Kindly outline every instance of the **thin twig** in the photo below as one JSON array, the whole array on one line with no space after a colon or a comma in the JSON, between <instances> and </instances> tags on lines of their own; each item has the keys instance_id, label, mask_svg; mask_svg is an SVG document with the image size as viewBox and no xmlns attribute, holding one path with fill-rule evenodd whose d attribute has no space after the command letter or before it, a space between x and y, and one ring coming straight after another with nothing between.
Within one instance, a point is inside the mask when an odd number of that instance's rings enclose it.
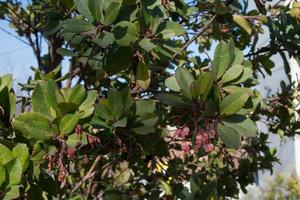
<instances>
[{"instance_id":1,"label":"thin twig","mask_svg":"<svg viewBox=\"0 0 300 200\"><path fill-rule=\"evenodd\" d=\"M208 22L197 34L193 36L193 38L186 43L180 50L182 51L184 50L190 45L199 37L204 33L215 19L217 16L218 15L214 15ZM172 57L172 60L174 60L178 55L177 51Z\"/></svg>"},{"instance_id":2,"label":"thin twig","mask_svg":"<svg viewBox=\"0 0 300 200\"><path fill-rule=\"evenodd\" d=\"M73 193L80 188L81 185L89 179L95 175L95 170L101 158L101 157L102 156L98 155L92 165L87 174L83 177L81 181L78 182L72 190L71 193Z\"/></svg>"}]
</instances>

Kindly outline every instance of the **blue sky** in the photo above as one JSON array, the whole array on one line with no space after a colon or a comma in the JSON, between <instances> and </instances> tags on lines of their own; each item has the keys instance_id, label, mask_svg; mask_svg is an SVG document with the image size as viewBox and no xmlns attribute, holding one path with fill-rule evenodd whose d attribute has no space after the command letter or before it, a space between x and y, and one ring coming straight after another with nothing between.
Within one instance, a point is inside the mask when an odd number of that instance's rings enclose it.
<instances>
[{"instance_id":1,"label":"blue sky","mask_svg":"<svg viewBox=\"0 0 300 200\"><path fill-rule=\"evenodd\" d=\"M36 62L32 51L30 47L15 38L0 30L0 75L4 74L9 73L14 75L14 79L20 82L25 82L32 73L30 70L30 66L36 66ZM9 27L7 23L1 20L0 23L0 27L11 32L13 34L15 34L11 28Z\"/></svg>"}]
</instances>

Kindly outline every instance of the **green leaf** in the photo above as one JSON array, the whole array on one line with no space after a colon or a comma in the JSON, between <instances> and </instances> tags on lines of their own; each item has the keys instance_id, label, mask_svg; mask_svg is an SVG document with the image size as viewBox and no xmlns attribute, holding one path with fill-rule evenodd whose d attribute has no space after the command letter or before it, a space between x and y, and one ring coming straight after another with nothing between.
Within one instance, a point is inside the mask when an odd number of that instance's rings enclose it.
<instances>
[{"instance_id":1,"label":"green leaf","mask_svg":"<svg viewBox=\"0 0 300 200\"><path fill-rule=\"evenodd\" d=\"M166 182L161 179L159 180L161 188L164 190L166 195L172 195L172 189L171 185L170 185Z\"/></svg>"},{"instance_id":2,"label":"green leaf","mask_svg":"<svg viewBox=\"0 0 300 200\"><path fill-rule=\"evenodd\" d=\"M255 137L257 132L257 128L254 122L250 119L242 115L233 115L229 117L224 119L223 122L225 126L233 129L237 132L238 132L240 136L253 137Z\"/></svg>"},{"instance_id":3,"label":"green leaf","mask_svg":"<svg viewBox=\"0 0 300 200\"><path fill-rule=\"evenodd\" d=\"M165 93L161 93L156 96L156 97L160 102L167 105L178 106L184 107L185 106L190 105L184 101L182 97L171 94Z\"/></svg>"},{"instance_id":4,"label":"green leaf","mask_svg":"<svg viewBox=\"0 0 300 200\"><path fill-rule=\"evenodd\" d=\"M123 104L122 93L115 89L111 89L108 93L108 107L111 112L117 121L120 118L123 111Z\"/></svg>"},{"instance_id":5,"label":"green leaf","mask_svg":"<svg viewBox=\"0 0 300 200\"><path fill-rule=\"evenodd\" d=\"M114 119L113 118L113 116L109 109L108 110L107 106L101 103L97 104L99 105L96 105L95 109L97 116L103 119L110 120Z\"/></svg>"},{"instance_id":6,"label":"green leaf","mask_svg":"<svg viewBox=\"0 0 300 200\"><path fill-rule=\"evenodd\" d=\"M6 172L5 168L1 162L0 163L0 188L2 185L6 180Z\"/></svg>"},{"instance_id":7,"label":"green leaf","mask_svg":"<svg viewBox=\"0 0 300 200\"><path fill-rule=\"evenodd\" d=\"M196 80L194 81L190 84L190 88L191 96L193 100L197 100L199 96L199 82L197 82Z\"/></svg>"},{"instance_id":8,"label":"green leaf","mask_svg":"<svg viewBox=\"0 0 300 200\"><path fill-rule=\"evenodd\" d=\"M175 75L174 75L170 77L165 80L165 83L166 87L167 87L173 91L178 92L180 92L180 87L177 82Z\"/></svg>"},{"instance_id":9,"label":"green leaf","mask_svg":"<svg viewBox=\"0 0 300 200\"><path fill-rule=\"evenodd\" d=\"M33 94L31 100L33 111L38 112L44 114L48 116L55 116L55 112L54 108L56 107L58 103L63 102L63 98L61 94L59 93L57 85L54 81L40 81L35 88L33 92Z\"/></svg>"},{"instance_id":10,"label":"green leaf","mask_svg":"<svg viewBox=\"0 0 300 200\"><path fill-rule=\"evenodd\" d=\"M213 85L213 77L211 73L210 72L206 72L202 74L198 77L198 79L197 80L199 88L199 94L201 98L202 101L205 101L207 97L207 96L211 90L211 89Z\"/></svg>"},{"instance_id":11,"label":"green leaf","mask_svg":"<svg viewBox=\"0 0 300 200\"><path fill-rule=\"evenodd\" d=\"M137 40L138 38L137 30L135 24L131 23L127 21L122 21L118 23L117 23L113 29L113 33L114 33L117 44L118 44L121 46L129 46Z\"/></svg>"},{"instance_id":12,"label":"green leaf","mask_svg":"<svg viewBox=\"0 0 300 200\"><path fill-rule=\"evenodd\" d=\"M6 86L8 90L8 91L12 88L13 82L13 80L12 75L8 74L6 74L0 77L0 91L2 91Z\"/></svg>"},{"instance_id":13,"label":"green leaf","mask_svg":"<svg viewBox=\"0 0 300 200\"><path fill-rule=\"evenodd\" d=\"M87 96L83 103L79 106L79 110L81 111L81 110L83 111L89 109L91 107L92 107L96 100L97 96L97 91L93 90L87 92Z\"/></svg>"},{"instance_id":14,"label":"green leaf","mask_svg":"<svg viewBox=\"0 0 300 200\"><path fill-rule=\"evenodd\" d=\"M103 22L104 26L108 26L109 25L113 22L114 22L118 15L121 7L122 1L123 0L116 0L108 2L110 3L106 10L105 15L104 24Z\"/></svg>"},{"instance_id":15,"label":"green leaf","mask_svg":"<svg viewBox=\"0 0 300 200\"><path fill-rule=\"evenodd\" d=\"M60 133L64 135L72 133L78 123L79 119L79 116L76 114L68 114L64 116L61 120L59 126Z\"/></svg>"},{"instance_id":16,"label":"green leaf","mask_svg":"<svg viewBox=\"0 0 300 200\"><path fill-rule=\"evenodd\" d=\"M222 76L231 64L234 58L234 54L233 53L234 49L231 49L230 46L223 41L221 41L217 46L214 54L214 58L212 63L213 65L213 70L218 80L221 76Z\"/></svg>"},{"instance_id":17,"label":"green leaf","mask_svg":"<svg viewBox=\"0 0 300 200\"><path fill-rule=\"evenodd\" d=\"M154 113L148 113L141 115L140 120L141 118L141 123L145 126L149 127L153 127L158 121L159 120L158 116Z\"/></svg>"},{"instance_id":18,"label":"green leaf","mask_svg":"<svg viewBox=\"0 0 300 200\"><path fill-rule=\"evenodd\" d=\"M88 19L88 20L93 21L94 19L90 11L89 6L89 0L74 0L74 5L75 3L76 8L80 13L81 14Z\"/></svg>"},{"instance_id":19,"label":"green leaf","mask_svg":"<svg viewBox=\"0 0 300 200\"><path fill-rule=\"evenodd\" d=\"M141 116L147 113L154 113L155 109L155 103L156 105L155 101L149 100L140 100L136 101L136 114L140 116Z\"/></svg>"},{"instance_id":20,"label":"green leaf","mask_svg":"<svg viewBox=\"0 0 300 200\"><path fill-rule=\"evenodd\" d=\"M30 159L29 149L28 148L26 144L19 143L13 148L12 153L12 154L14 158L18 158L20 160L22 167L23 171L25 171L29 165Z\"/></svg>"},{"instance_id":21,"label":"green leaf","mask_svg":"<svg viewBox=\"0 0 300 200\"><path fill-rule=\"evenodd\" d=\"M144 38L139 42L139 46L145 50L145 51L149 52L154 48L157 46L153 44L149 38Z\"/></svg>"},{"instance_id":22,"label":"green leaf","mask_svg":"<svg viewBox=\"0 0 300 200\"><path fill-rule=\"evenodd\" d=\"M120 120L114 123L112 126L116 128L117 127L126 127L127 123L127 117L125 117Z\"/></svg>"},{"instance_id":23,"label":"green leaf","mask_svg":"<svg viewBox=\"0 0 300 200\"><path fill-rule=\"evenodd\" d=\"M66 102L62 102L62 103L57 104L58 111L61 112L60 114L74 113L75 112L78 110L78 105L77 105L73 103Z\"/></svg>"},{"instance_id":24,"label":"green leaf","mask_svg":"<svg viewBox=\"0 0 300 200\"><path fill-rule=\"evenodd\" d=\"M122 70L129 69L131 66L133 59L133 52L132 48L126 47L120 47L116 49L111 49L108 51L107 58L107 62L105 66L103 67L106 72L111 74L115 74L121 72Z\"/></svg>"},{"instance_id":25,"label":"green leaf","mask_svg":"<svg viewBox=\"0 0 300 200\"><path fill-rule=\"evenodd\" d=\"M244 93L237 92L239 93L234 93L227 96L221 101L220 106L220 114L223 116L231 115L237 113L244 105L248 99L250 94Z\"/></svg>"},{"instance_id":26,"label":"green leaf","mask_svg":"<svg viewBox=\"0 0 300 200\"><path fill-rule=\"evenodd\" d=\"M250 35L252 32L252 25L250 23L244 16L240 15L233 15L233 21L239 25L241 27Z\"/></svg>"},{"instance_id":27,"label":"green leaf","mask_svg":"<svg viewBox=\"0 0 300 200\"><path fill-rule=\"evenodd\" d=\"M101 0L88 0L89 9L95 20L95 21L100 22L102 22L102 24L104 20L103 11L103 1Z\"/></svg>"},{"instance_id":28,"label":"green leaf","mask_svg":"<svg viewBox=\"0 0 300 200\"><path fill-rule=\"evenodd\" d=\"M4 145L0 143L0 163L2 163L4 165L11 161L13 158L12 152L11 152L9 148L8 148Z\"/></svg>"},{"instance_id":29,"label":"green leaf","mask_svg":"<svg viewBox=\"0 0 300 200\"><path fill-rule=\"evenodd\" d=\"M93 90L87 92L87 96L83 103L79 106L79 111L84 111L85 114L79 118L84 118L89 117L91 113L89 111L92 109L94 112L94 108L93 106L96 100L97 96L97 91Z\"/></svg>"},{"instance_id":30,"label":"green leaf","mask_svg":"<svg viewBox=\"0 0 300 200\"><path fill-rule=\"evenodd\" d=\"M69 19L65 21L64 20L63 27L65 32L78 33L87 32L93 30L95 28L94 25L89 22L82 20L74 18L73 19Z\"/></svg>"},{"instance_id":31,"label":"green leaf","mask_svg":"<svg viewBox=\"0 0 300 200\"><path fill-rule=\"evenodd\" d=\"M13 120L13 126L15 130L17 130L23 134L27 139L46 140L56 136L58 133L57 127L55 125L51 124L51 121L46 116L39 113L33 112L26 112L28 113L23 113L15 118Z\"/></svg>"},{"instance_id":32,"label":"green leaf","mask_svg":"<svg viewBox=\"0 0 300 200\"><path fill-rule=\"evenodd\" d=\"M226 71L222 77L221 81L224 83L230 82L231 81L239 77L243 72L243 66L239 64L235 64L233 65Z\"/></svg>"},{"instance_id":33,"label":"green leaf","mask_svg":"<svg viewBox=\"0 0 300 200\"><path fill-rule=\"evenodd\" d=\"M220 137L221 141L223 141L226 145L226 147L231 148L238 148L240 143L240 136L238 132L237 132L233 129L220 124L217 129L217 131Z\"/></svg>"},{"instance_id":34,"label":"green leaf","mask_svg":"<svg viewBox=\"0 0 300 200\"><path fill-rule=\"evenodd\" d=\"M193 76L191 75L189 71L181 67L177 68L175 75L177 82L182 90L189 96L186 97L191 97L190 85L194 80Z\"/></svg>"},{"instance_id":35,"label":"green leaf","mask_svg":"<svg viewBox=\"0 0 300 200\"><path fill-rule=\"evenodd\" d=\"M67 102L73 103L79 106L79 105L83 103L83 102L87 96L86 92L83 86L81 85L76 85L76 86L72 88L67 98L66 99Z\"/></svg>"},{"instance_id":36,"label":"green leaf","mask_svg":"<svg viewBox=\"0 0 300 200\"><path fill-rule=\"evenodd\" d=\"M73 57L78 55L74 52L68 49L64 48L58 48L57 50L56 48L56 53L62 56Z\"/></svg>"},{"instance_id":37,"label":"green leaf","mask_svg":"<svg viewBox=\"0 0 300 200\"><path fill-rule=\"evenodd\" d=\"M7 174L8 172L9 181L8 186L11 186L20 184L22 176L22 166L21 161L17 158L13 159L13 160L6 164Z\"/></svg>"},{"instance_id":38,"label":"green leaf","mask_svg":"<svg viewBox=\"0 0 300 200\"><path fill-rule=\"evenodd\" d=\"M147 134L155 132L155 128L151 126L151 127L146 126L143 126L135 128L132 129L134 133L141 135L147 135Z\"/></svg>"},{"instance_id":39,"label":"green leaf","mask_svg":"<svg viewBox=\"0 0 300 200\"><path fill-rule=\"evenodd\" d=\"M144 63L140 62L139 63L137 67L136 77L137 85L141 87L141 88L145 90L146 89L149 87L151 79L150 78L150 72L148 68Z\"/></svg>"},{"instance_id":40,"label":"green leaf","mask_svg":"<svg viewBox=\"0 0 300 200\"><path fill-rule=\"evenodd\" d=\"M173 21L164 21L159 25L157 30L156 35L160 35L165 39L171 38L172 37L181 35L185 34L185 31L183 27L179 24Z\"/></svg>"},{"instance_id":41,"label":"green leaf","mask_svg":"<svg viewBox=\"0 0 300 200\"><path fill-rule=\"evenodd\" d=\"M12 119L12 118L16 113L16 97L14 93L9 93L9 101L10 107L9 105L10 109L10 119Z\"/></svg>"},{"instance_id":42,"label":"green leaf","mask_svg":"<svg viewBox=\"0 0 300 200\"><path fill-rule=\"evenodd\" d=\"M20 194L19 190L20 186L19 185L15 185L11 187L6 191L5 192L2 200L11 200L16 199L18 198Z\"/></svg>"},{"instance_id":43,"label":"green leaf","mask_svg":"<svg viewBox=\"0 0 300 200\"><path fill-rule=\"evenodd\" d=\"M235 55L234 60L232 64L234 65L235 64L243 64L244 58L244 56L243 51L239 50L241 49L235 48L234 53L234 57Z\"/></svg>"}]
</instances>

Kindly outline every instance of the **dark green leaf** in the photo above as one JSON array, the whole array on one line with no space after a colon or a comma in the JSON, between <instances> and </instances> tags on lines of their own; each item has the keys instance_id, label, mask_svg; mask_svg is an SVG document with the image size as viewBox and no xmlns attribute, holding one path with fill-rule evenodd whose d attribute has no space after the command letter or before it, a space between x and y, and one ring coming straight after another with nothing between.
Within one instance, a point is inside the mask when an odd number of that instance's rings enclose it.
<instances>
[{"instance_id":1,"label":"dark green leaf","mask_svg":"<svg viewBox=\"0 0 300 200\"><path fill-rule=\"evenodd\" d=\"M135 24L126 21L122 21L115 25L114 29L113 27L113 32L115 36L116 42L121 46L129 46L133 43L138 39L137 30Z\"/></svg>"},{"instance_id":2,"label":"dark green leaf","mask_svg":"<svg viewBox=\"0 0 300 200\"><path fill-rule=\"evenodd\" d=\"M174 106L185 106L190 105L184 101L182 97L166 93L161 93L156 96L156 97L161 103Z\"/></svg>"},{"instance_id":3,"label":"dark green leaf","mask_svg":"<svg viewBox=\"0 0 300 200\"><path fill-rule=\"evenodd\" d=\"M149 100L139 100L137 101L136 102L136 114L140 116L144 115L142 114L150 113L154 113L155 109L155 101Z\"/></svg>"},{"instance_id":4,"label":"dark green leaf","mask_svg":"<svg viewBox=\"0 0 300 200\"><path fill-rule=\"evenodd\" d=\"M233 129L237 132L238 132L240 136L253 137L255 137L257 132L257 128L254 122L250 119L242 115L233 115L229 117L224 119L223 122L225 126Z\"/></svg>"},{"instance_id":5,"label":"dark green leaf","mask_svg":"<svg viewBox=\"0 0 300 200\"><path fill-rule=\"evenodd\" d=\"M74 52L68 49L64 48L58 48L57 50L56 48L56 53L62 56L73 57L78 55Z\"/></svg>"},{"instance_id":6,"label":"dark green leaf","mask_svg":"<svg viewBox=\"0 0 300 200\"><path fill-rule=\"evenodd\" d=\"M139 63L137 67L136 77L137 85L141 87L143 89L147 89L149 87L150 83L150 72L148 68L144 63L140 62Z\"/></svg>"},{"instance_id":7,"label":"dark green leaf","mask_svg":"<svg viewBox=\"0 0 300 200\"><path fill-rule=\"evenodd\" d=\"M234 130L234 129L227 127L224 126L220 124L217 129L217 131L220 137L221 141L223 141L226 145L226 147L231 148L238 148L240 143L240 137L239 133Z\"/></svg>"}]
</instances>

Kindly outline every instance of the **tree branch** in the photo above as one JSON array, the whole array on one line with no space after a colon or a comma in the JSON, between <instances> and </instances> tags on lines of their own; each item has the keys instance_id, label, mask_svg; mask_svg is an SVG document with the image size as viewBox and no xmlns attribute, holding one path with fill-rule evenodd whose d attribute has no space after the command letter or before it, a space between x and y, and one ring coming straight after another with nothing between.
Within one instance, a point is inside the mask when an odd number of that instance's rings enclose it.
<instances>
[{"instance_id":1,"label":"tree branch","mask_svg":"<svg viewBox=\"0 0 300 200\"><path fill-rule=\"evenodd\" d=\"M215 19L217 15L214 15L208 22L197 34L192 37L192 39L187 42L180 50L181 51L185 50L189 45L190 45L199 37L204 33ZM178 55L177 51L172 57L172 60L174 60Z\"/></svg>"},{"instance_id":2,"label":"tree branch","mask_svg":"<svg viewBox=\"0 0 300 200\"><path fill-rule=\"evenodd\" d=\"M80 188L81 185L89 179L95 175L95 170L100 160L101 156L99 155L98 155L92 165L88 172L82 179L82 180L78 182L72 190L71 193L73 193Z\"/></svg>"}]
</instances>

